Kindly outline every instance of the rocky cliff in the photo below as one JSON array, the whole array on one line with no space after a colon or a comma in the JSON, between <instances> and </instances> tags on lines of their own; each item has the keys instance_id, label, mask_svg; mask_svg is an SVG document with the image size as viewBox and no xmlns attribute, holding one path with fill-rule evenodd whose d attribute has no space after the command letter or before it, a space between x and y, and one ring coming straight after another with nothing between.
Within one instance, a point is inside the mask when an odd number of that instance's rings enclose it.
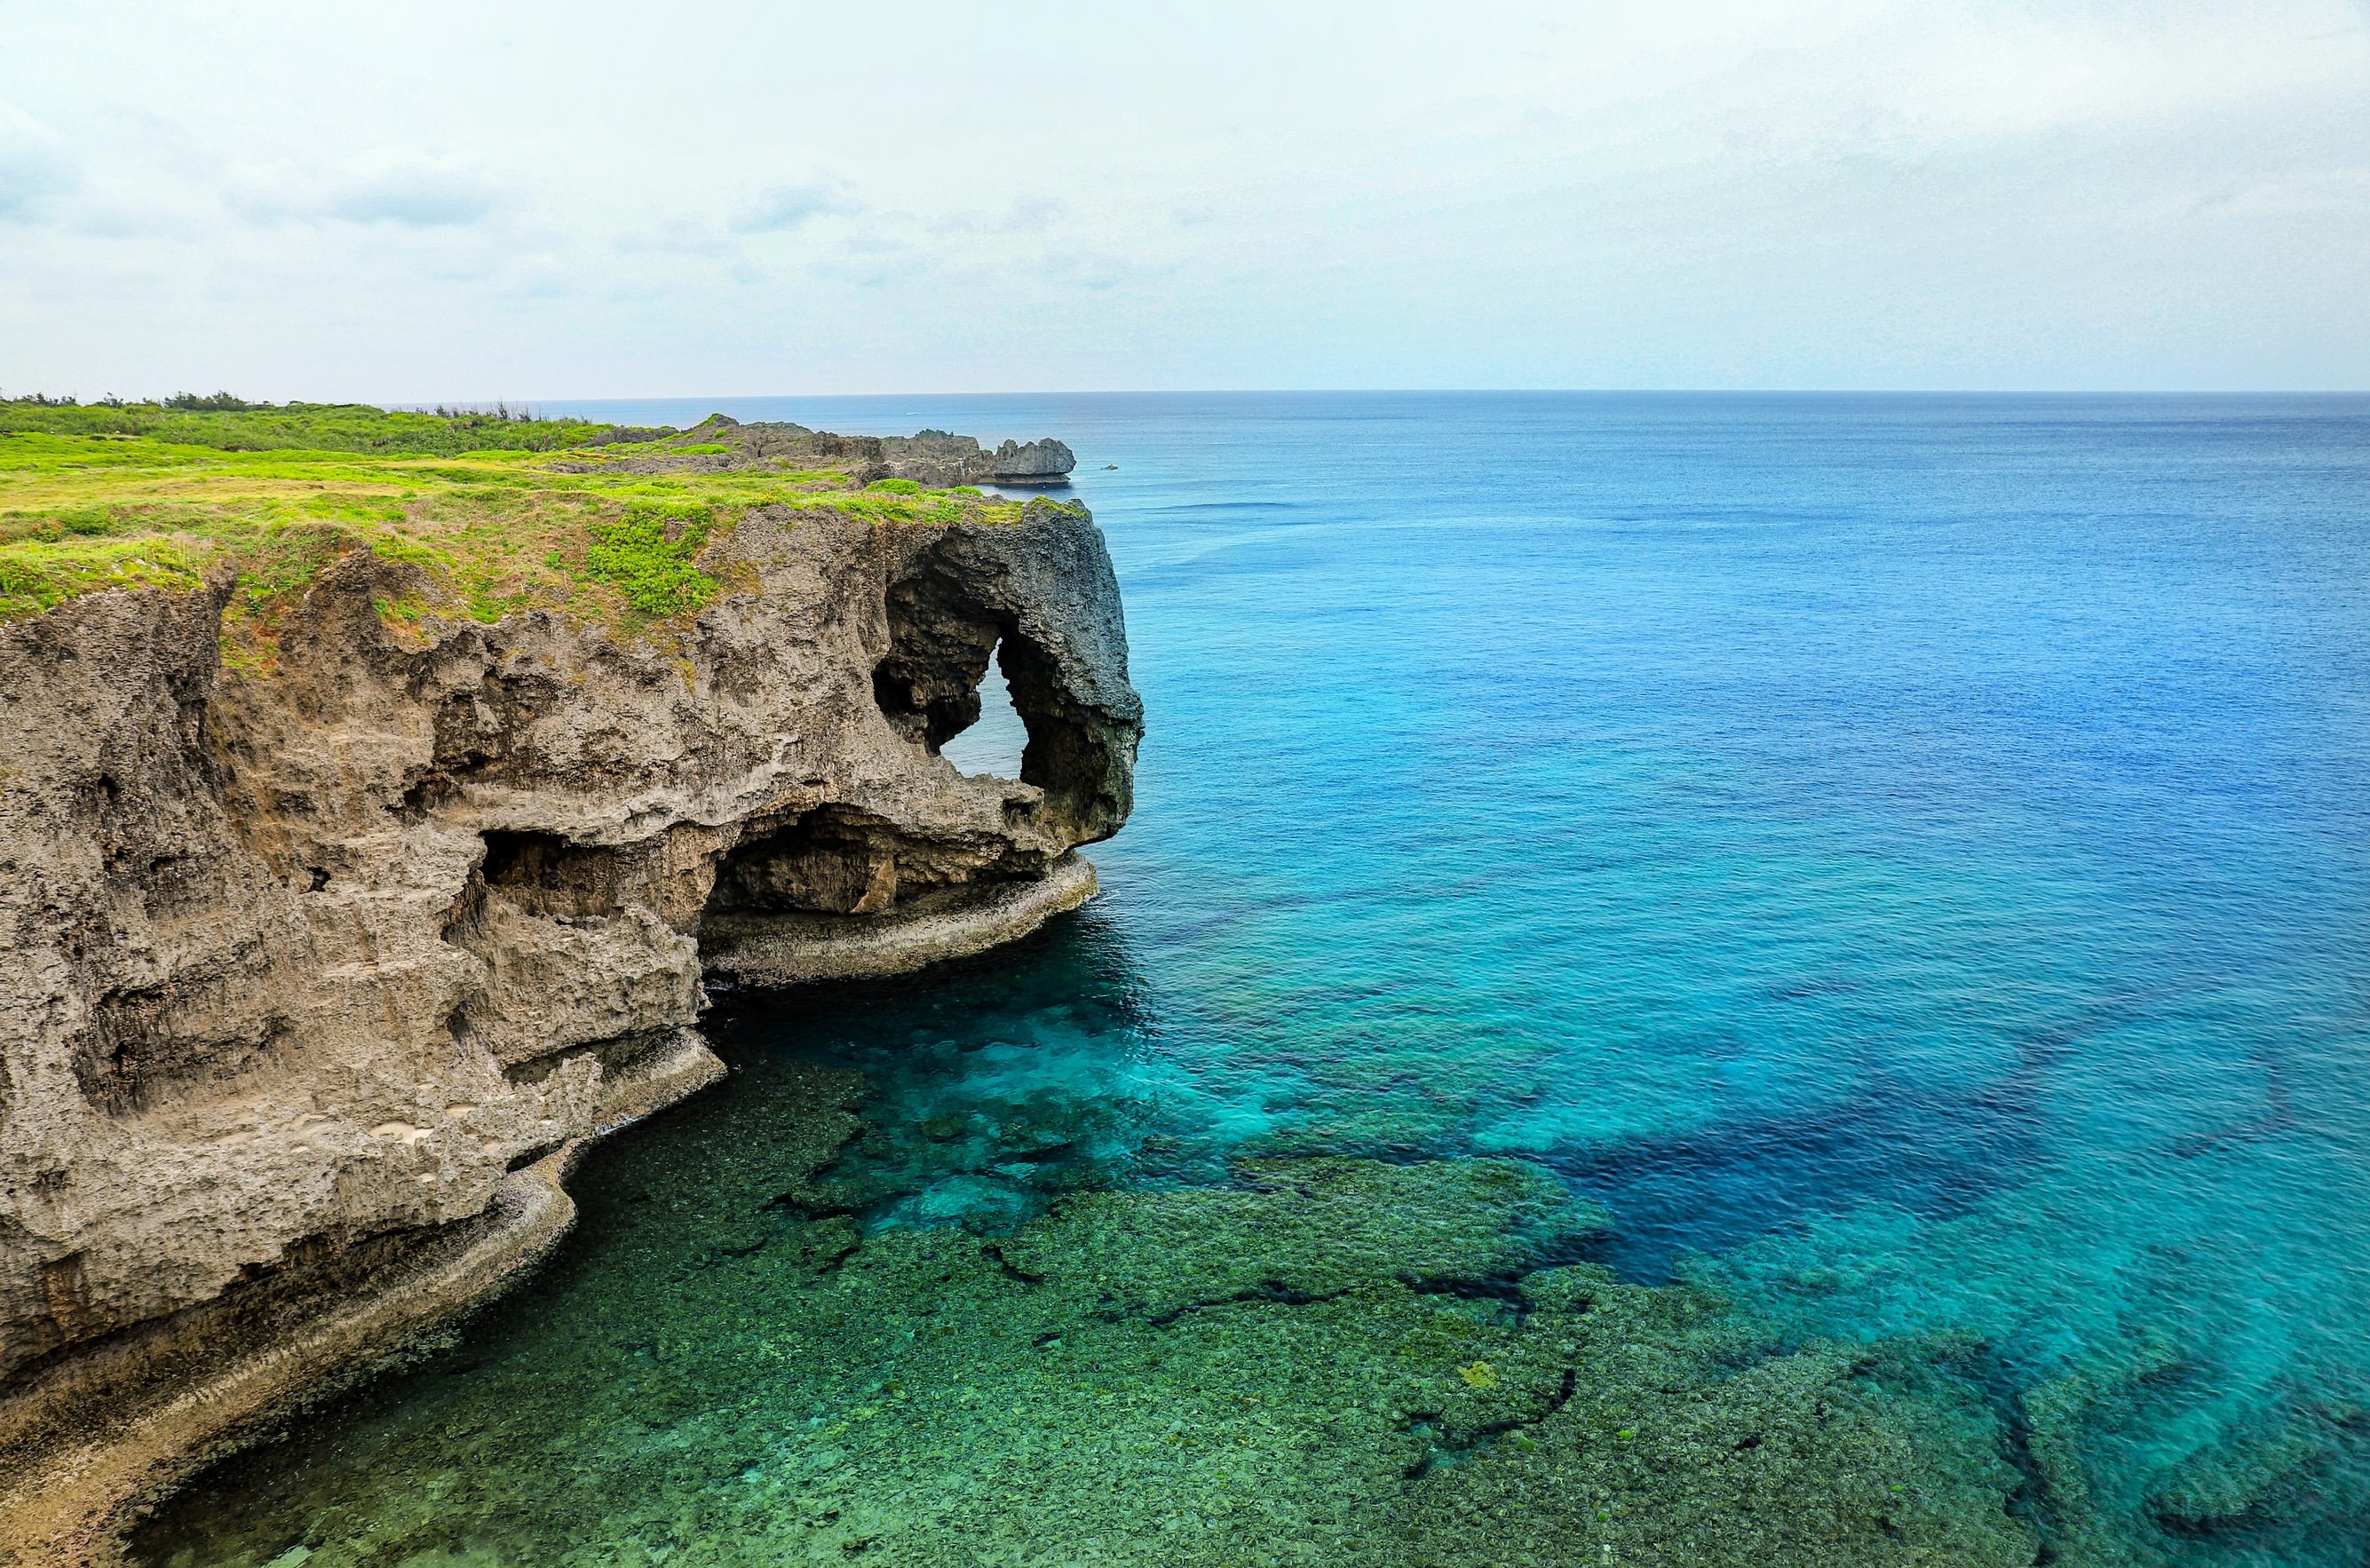
<instances>
[{"instance_id":1,"label":"rocky cliff","mask_svg":"<svg viewBox=\"0 0 2370 1568\"><path fill-rule=\"evenodd\" d=\"M61 1542L289 1392L486 1287L566 1223L556 1179L578 1141L695 1090L722 1071L698 1037L704 952L756 979L893 970L1012 935L1093 888L1072 852L1125 820L1140 721L1111 566L1084 509L1033 502L1016 521L889 521L788 499L754 505L704 545L697 564L723 588L701 609L636 635L554 610L411 623L389 608L434 597L433 570L386 548L345 548L289 599L263 663L224 667L225 617L246 588L219 570L200 589L90 592L0 628L0 1487L87 1493L48 1522ZM990 661L999 664L1030 733L1019 779L962 776L938 749L975 718ZM202 1410L180 1397L226 1371L246 1381ZM402 1309L355 1327L355 1308L408 1293Z\"/></svg>"},{"instance_id":2,"label":"rocky cliff","mask_svg":"<svg viewBox=\"0 0 2370 1568\"><path fill-rule=\"evenodd\" d=\"M1050 437L1021 444L1008 438L991 450L972 437L926 429L910 437L848 437L786 422L742 423L717 414L673 441L647 442L661 432L620 428L592 434L583 444L593 449L623 444L636 454L610 466L645 473L723 472L765 466L793 469L807 467L845 468L865 482L890 477L935 489L987 484L1030 488L1064 486L1076 462L1068 445Z\"/></svg>"},{"instance_id":3,"label":"rocky cliff","mask_svg":"<svg viewBox=\"0 0 2370 1568\"><path fill-rule=\"evenodd\" d=\"M1064 484L1076 463L1074 453L1059 440L1047 439L1022 444L1007 439L993 450L984 449L975 439L926 429L911 437L884 438L881 442L882 457L891 474L933 487L986 483L1018 486L1046 486Z\"/></svg>"}]
</instances>

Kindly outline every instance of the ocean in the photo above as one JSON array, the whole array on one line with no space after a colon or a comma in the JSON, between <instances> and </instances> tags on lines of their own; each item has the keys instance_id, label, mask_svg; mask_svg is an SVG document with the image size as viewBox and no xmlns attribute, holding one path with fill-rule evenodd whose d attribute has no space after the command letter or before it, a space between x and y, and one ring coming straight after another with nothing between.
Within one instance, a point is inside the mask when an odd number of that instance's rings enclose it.
<instances>
[{"instance_id":1,"label":"ocean","mask_svg":"<svg viewBox=\"0 0 2370 1568\"><path fill-rule=\"evenodd\" d=\"M1063 438L1117 563L1146 724L1134 819L1091 857L1104 894L1016 948L895 983L718 997L708 1025L734 1078L594 1152L577 1178L581 1224L546 1271L422 1361L336 1401L184 1492L139 1537L154 1564L1315 1561L1650 1562L1749 1493L1669 1481L1688 1433L1758 1368L1815 1369L1867 1434L1925 1562L1976 1561L1962 1525L2001 1561L2355 1568L2370 1551L2370 398L2341 398L1490 394L1138 395L603 401L545 410L685 426L710 410L854 432ZM1573 1384L1489 1420L1456 1402L1515 1393L1551 1310L1523 1268L1551 1268L1645 1314L1688 1305L1659 1396ZM1306 1251L1138 1313L1146 1271L1225 1268L1175 1239L1285 1224L1230 1202L1290 1185L1283 1159L1340 1173L1380 1229L1355 1266ZM1018 721L992 712L948 749L971 771L1014 771ZM1115 1259L1091 1292L1063 1298L1030 1258ZM1491 1232L1478 1273L1423 1262L1461 1227ZM1595 1453L1665 1441L1630 1494ZM1526 1184L1522 1220L1471 1196L1470 1171ZM863 1129L817 1174L813 1128L853 1110ZM1539 1192L1610 1217L1540 1230ZM1599 1397L1625 1426L1574 1425Z\"/></svg>"}]
</instances>

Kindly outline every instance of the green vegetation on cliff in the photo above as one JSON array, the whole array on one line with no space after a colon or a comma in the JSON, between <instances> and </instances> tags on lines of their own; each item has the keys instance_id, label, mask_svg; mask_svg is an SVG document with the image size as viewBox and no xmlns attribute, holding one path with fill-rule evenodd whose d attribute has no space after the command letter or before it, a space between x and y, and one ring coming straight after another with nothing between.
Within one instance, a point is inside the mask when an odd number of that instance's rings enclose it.
<instances>
[{"instance_id":1,"label":"green vegetation on cliff","mask_svg":"<svg viewBox=\"0 0 2370 1568\"><path fill-rule=\"evenodd\" d=\"M610 437L615 426L586 421L526 417L505 410L440 413L396 410L361 404L248 404L225 393L204 398L184 395L157 403L72 404L41 399L0 400L0 431L84 436L141 437L172 444L238 451L315 450L355 453L451 455L491 450L557 451Z\"/></svg>"},{"instance_id":2,"label":"green vegetation on cliff","mask_svg":"<svg viewBox=\"0 0 2370 1568\"><path fill-rule=\"evenodd\" d=\"M683 432L492 415L394 412L354 405L176 409L155 404L78 406L22 400L0 403L0 621L37 615L80 594L113 589L194 590L225 574L235 582L225 625L225 653L236 664L269 665L274 614L339 555L362 547L423 569L420 593L381 607L391 625L417 628L425 618L493 620L516 611L543 608L631 631L692 617L724 587L702 559L756 507L829 510L883 523L1015 522L1021 507L966 490L926 490L910 481L874 479L853 459L757 455L740 446L742 428L718 417Z\"/></svg>"}]
</instances>

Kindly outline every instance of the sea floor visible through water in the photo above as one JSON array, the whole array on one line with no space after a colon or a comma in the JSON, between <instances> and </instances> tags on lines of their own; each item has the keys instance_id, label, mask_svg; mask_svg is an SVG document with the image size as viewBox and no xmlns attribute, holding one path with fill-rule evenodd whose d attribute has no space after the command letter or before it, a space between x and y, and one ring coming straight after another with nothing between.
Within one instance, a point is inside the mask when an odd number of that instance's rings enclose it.
<instances>
[{"instance_id":1,"label":"sea floor visible through water","mask_svg":"<svg viewBox=\"0 0 2370 1568\"><path fill-rule=\"evenodd\" d=\"M854 432L1063 437L1118 562L1147 723L1135 820L1094 856L1106 894L1014 948L902 981L719 996L707 1022L733 1078L596 1151L576 1178L582 1220L547 1270L427 1353L197 1479L135 1539L150 1564L1065 1563L2012 1563L2357 1568L2370 1533L2370 399L1412 395L721 400L724 412ZM967 769L1012 772L1018 721L992 713L949 749ZM610 403L585 413L688 425L712 405Z\"/></svg>"}]
</instances>

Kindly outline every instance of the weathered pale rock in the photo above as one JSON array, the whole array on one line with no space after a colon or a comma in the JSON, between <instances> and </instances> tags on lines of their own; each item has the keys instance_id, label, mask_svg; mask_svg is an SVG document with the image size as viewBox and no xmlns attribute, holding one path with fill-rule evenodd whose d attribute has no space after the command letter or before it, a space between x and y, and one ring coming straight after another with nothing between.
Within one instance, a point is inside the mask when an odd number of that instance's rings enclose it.
<instances>
[{"instance_id":1,"label":"weathered pale rock","mask_svg":"<svg viewBox=\"0 0 2370 1568\"><path fill-rule=\"evenodd\" d=\"M1051 438L1022 444L1007 439L993 451L983 450L975 439L926 429L911 437L881 438L880 455L891 474L935 488L989 482L1009 485L1058 485L1065 482L1076 463L1075 455L1064 443Z\"/></svg>"},{"instance_id":2,"label":"weathered pale rock","mask_svg":"<svg viewBox=\"0 0 2370 1568\"><path fill-rule=\"evenodd\" d=\"M415 585L417 569L357 550L328 570L281 627L276 671L229 674L217 656L226 583L206 594L99 593L0 630L0 1458L54 1431L97 1356L136 1378L145 1337L185 1344L205 1312L236 1299L229 1334L274 1292L303 1294L365 1253L380 1273L489 1213L510 1171L699 1084L721 1069L688 1030L701 1004L699 928L712 907L745 932L826 915L854 923L961 890L1030 881L1124 821L1140 722L1112 571L1085 510L1033 502L1018 525L881 525L777 506L750 514L706 559L728 587L676 645L639 645L539 611L406 644L373 606ZM972 719L989 658L998 658L1030 734L1020 779L965 778L937 748Z\"/></svg>"},{"instance_id":3,"label":"weathered pale rock","mask_svg":"<svg viewBox=\"0 0 2370 1568\"><path fill-rule=\"evenodd\" d=\"M1083 859L1073 855L1056 862L1038 880L939 890L878 915L841 916L825 913L751 917L727 912L713 913L703 924L699 944L708 973L750 985L775 986L899 974L935 963L973 955L1031 932L1052 916L1076 907L1098 891L1094 869Z\"/></svg>"},{"instance_id":4,"label":"weathered pale rock","mask_svg":"<svg viewBox=\"0 0 2370 1568\"><path fill-rule=\"evenodd\" d=\"M597 467L615 471L690 475L763 467L787 470L825 468L845 471L860 483L892 477L936 489L990 483L1021 488L1064 485L1076 462L1073 452L1060 440L1046 438L1023 444L1007 439L990 451L975 439L927 429L909 437L845 436L785 421L742 422L716 414L682 434L689 447L667 447L606 461ZM590 444L600 446L662 432L622 430ZM595 465L561 462L553 466L563 471L584 471Z\"/></svg>"}]
</instances>

